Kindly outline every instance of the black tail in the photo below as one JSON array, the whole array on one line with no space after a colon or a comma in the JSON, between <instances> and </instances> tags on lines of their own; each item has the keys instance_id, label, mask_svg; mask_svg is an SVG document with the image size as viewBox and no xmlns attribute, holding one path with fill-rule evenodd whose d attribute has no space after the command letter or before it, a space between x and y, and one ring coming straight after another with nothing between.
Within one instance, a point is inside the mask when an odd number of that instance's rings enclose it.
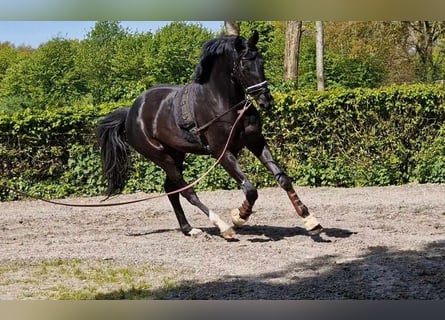
<instances>
[{"instance_id":1,"label":"black tail","mask_svg":"<svg viewBox=\"0 0 445 320\"><path fill-rule=\"evenodd\" d=\"M106 193L108 197L114 194L122 192L128 177L128 157L130 150L128 144L124 141L125 133L125 123L129 108L121 108L108 115L99 123L98 130L98 135L102 162L103 172L108 185Z\"/></svg>"}]
</instances>

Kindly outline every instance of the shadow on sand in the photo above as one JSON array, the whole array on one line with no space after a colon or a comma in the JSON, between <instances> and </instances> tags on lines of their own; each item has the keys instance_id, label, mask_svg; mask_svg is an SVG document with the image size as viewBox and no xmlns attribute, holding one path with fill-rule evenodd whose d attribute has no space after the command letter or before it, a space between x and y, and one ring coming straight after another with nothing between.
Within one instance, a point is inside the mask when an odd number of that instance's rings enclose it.
<instances>
[{"instance_id":1,"label":"shadow on sand","mask_svg":"<svg viewBox=\"0 0 445 320\"><path fill-rule=\"evenodd\" d=\"M226 276L211 282L179 282L170 287L157 290L144 290L136 289L98 294L95 299L196 299L229 300L250 299L284 300L303 299L366 299L406 299L437 300L445 298L445 241L438 241L427 244L422 250L397 251L384 246L370 247L368 252L352 260L342 261L335 254L322 256L308 261L296 262L281 270L271 273L259 273L254 277L238 277ZM248 241L255 242L279 241L287 237L307 235L306 230L298 227L282 227L257 225L244 227L236 231L241 235L253 235ZM355 233L345 229L327 228L323 235L312 237L314 241L329 242L325 237L346 238ZM313 270L323 270L310 277L297 277L298 271L306 268ZM216 228L203 228L209 235L219 235ZM143 235L162 232L171 232L175 229L170 229L138 234Z\"/></svg>"}]
</instances>

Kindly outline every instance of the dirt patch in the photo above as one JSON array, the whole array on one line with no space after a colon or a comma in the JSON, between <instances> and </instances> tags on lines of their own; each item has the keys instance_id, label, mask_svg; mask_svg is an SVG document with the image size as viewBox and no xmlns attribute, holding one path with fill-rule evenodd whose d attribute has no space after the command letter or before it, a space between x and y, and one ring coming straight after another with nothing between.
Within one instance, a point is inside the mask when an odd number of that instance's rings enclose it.
<instances>
[{"instance_id":1,"label":"dirt patch","mask_svg":"<svg viewBox=\"0 0 445 320\"><path fill-rule=\"evenodd\" d=\"M10 270L14 264L35 266L42 262L62 260L81 262L107 261L107 268L142 266L135 274L142 279L163 278L145 289L145 295L139 287L136 295L132 297L133 288L113 286L101 290L95 298L111 299L117 296L126 298L201 299L445 299L445 185L411 184L397 187L343 188L297 188L298 194L326 229L320 237L309 237L303 227L301 219L297 217L285 193L279 188L261 189L254 213L246 226L237 230L237 242L227 242L220 237L216 228L196 209L183 201L187 216L192 225L205 231L198 238L186 237L179 231L177 222L166 197L126 206L96 209L61 207L37 201L20 201L0 204L0 295L0 299L46 298L39 291L39 280L52 281L38 272L29 284L13 280L19 270ZM200 199L228 222L230 209L239 206L244 199L242 191L199 192ZM101 197L62 200L77 203L97 203ZM143 194L119 196L115 201L142 198ZM23 295L25 289L34 294ZM167 288L165 279L170 279Z\"/></svg>"}]
</instances>

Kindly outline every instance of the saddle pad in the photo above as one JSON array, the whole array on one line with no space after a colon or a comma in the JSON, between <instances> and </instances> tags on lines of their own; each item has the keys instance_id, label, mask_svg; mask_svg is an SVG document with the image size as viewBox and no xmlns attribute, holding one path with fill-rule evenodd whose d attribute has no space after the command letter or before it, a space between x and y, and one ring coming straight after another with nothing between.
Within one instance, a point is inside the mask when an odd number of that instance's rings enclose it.
<instances>
[{"instance_id":1,"label":"saddle pad","mask_svg":"<svg viewBox=\"0 0 445 320\"><path fill-rule=\"evenodd\" d=\"M196 127L196 122L189 102L190 98L193 94L194 89L192 85L186 85L184 88L178 91L174 99L174 106L175 118L177 123L179 127L185 130L189 130L194 127Z\"/></svg>"}]
</instances>

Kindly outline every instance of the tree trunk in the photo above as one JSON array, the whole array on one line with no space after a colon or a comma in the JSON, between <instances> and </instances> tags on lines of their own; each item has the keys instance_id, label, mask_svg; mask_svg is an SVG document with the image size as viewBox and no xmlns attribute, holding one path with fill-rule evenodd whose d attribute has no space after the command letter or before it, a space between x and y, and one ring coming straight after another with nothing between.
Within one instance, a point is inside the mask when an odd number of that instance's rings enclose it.
<instances>
[{"instance_id":1,"label":"tree trunk","mask_svg":"<svg viewBox=\"0 0 445 320\"><path fill-rule=\"evenodd\" d=\"M234 35L239 36L240 31L240 27L239 26L236 22L237 21L224 21L224 25L226 30L226 34L229 35Z\"/></svg>"},{"instance_id":2,"label":"tree trunk","mask_svg":"<svg viewBox=\"0 0 445 320\"><path fill-rule=\"evenodd\" d=\"M319 91L323 91L325 90L324 67L324 51L323 26L323 22L321 21L316 21L316 62L317 84L317 90Z\"/></svg>"},{"instance_id":3,"label":"tree trunk","mask_svg":"<svg viewBox=\"0 0 445 320\"><path fill-rule=\"evenodd\" d=\"M299 60L300 46L302 31L302 21L286 21L285 35L286 37L285 41L284 64L284 81L295 81L295 88L299 87L298 86Z\"/></svg>"}]
</instances>

